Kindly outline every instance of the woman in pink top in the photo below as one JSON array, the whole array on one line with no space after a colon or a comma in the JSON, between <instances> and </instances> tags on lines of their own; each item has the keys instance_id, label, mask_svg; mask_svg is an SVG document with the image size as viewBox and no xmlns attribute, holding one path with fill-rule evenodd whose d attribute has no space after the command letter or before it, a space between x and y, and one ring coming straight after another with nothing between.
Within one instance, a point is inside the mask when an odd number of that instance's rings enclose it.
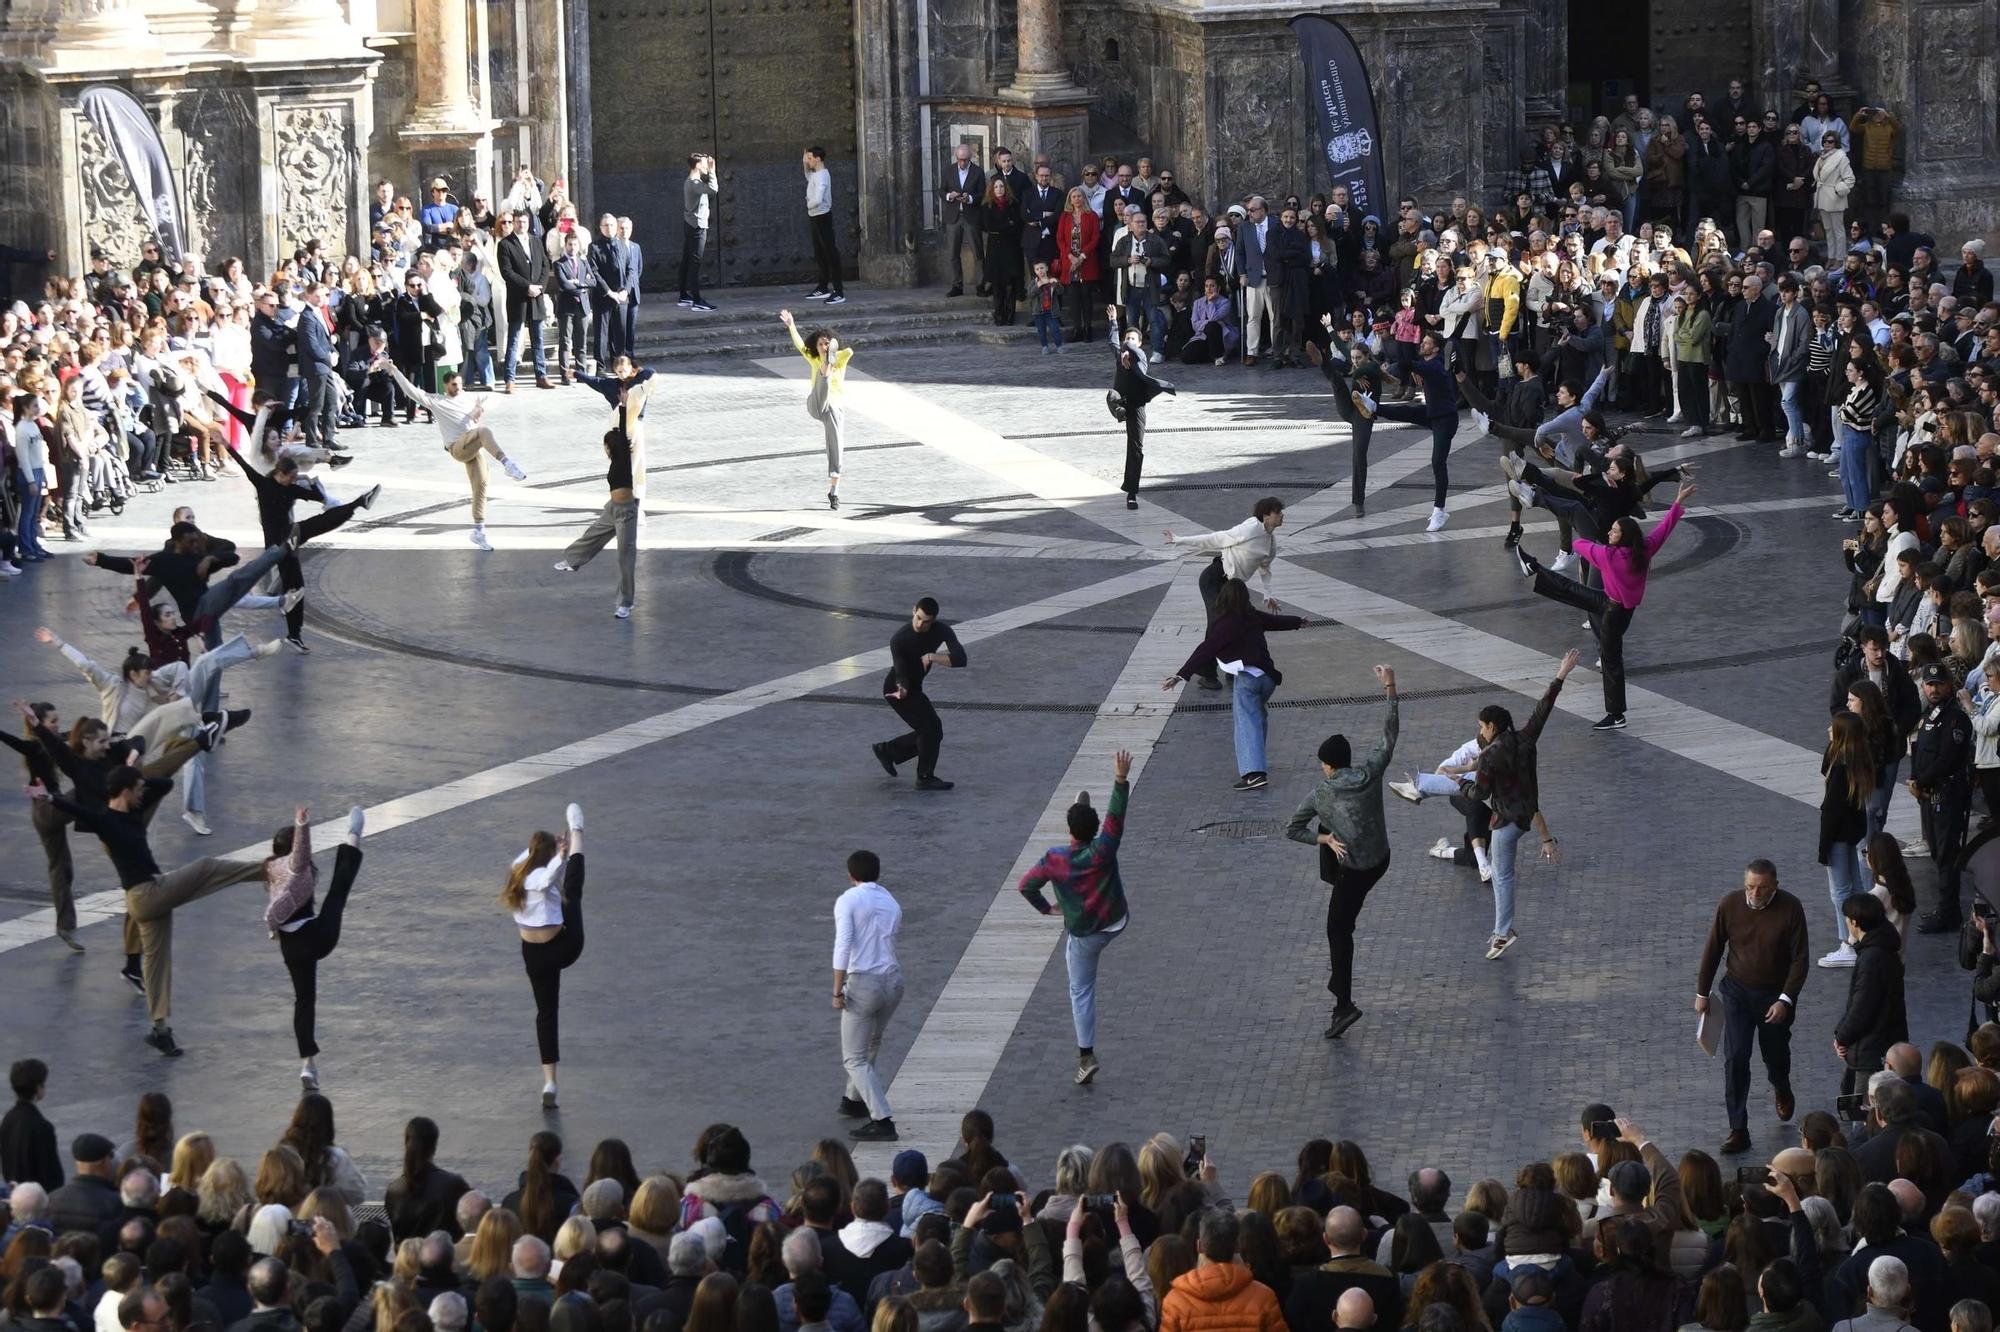
<instances>
[{"instance_id":1,"label":"woman in pink top","mask_svg":"<svg viewBox=\"0 0 2000 1332\"><path fill-rule=\"evenodd\" d=\"M318 1091L315 1030L317 966L338 944L345 905L361 864L360 842L364 828L364 814L360 806L350 808L347 835L337 850L333 878L324 902L314 903L318 872L313 864L307 807L299 806L293 824L275 833L264 867L268 898L264 922L278 942L294 991L294 1031L302 1064L299 1077L306 1092Z\"/></svg>"},{"instance_id":2,"label":"woman in pink top","mask_svg":"<svg viewBox=\"0 0 2000 1332\"><path fill-rule=\"evenodd\" d=\"M1592 727L1599 732L1626 728L1623 639L1644 596L1649 564L1685 512L1684 505L1695 489L1693 482L1683 482L1671 507L1650 533L1644 533L1636 519L1624 516L1614 521L1607 544L1577 538L1572 542L1576 555L1599 571L1604 587L1600 590L1546 569L1518 545L1513 549L1523 576L1533 579L1537 595L1586 610L1599 641L1601 656L1600 670L1607 714Z\"/></svg>"}]
</instances>

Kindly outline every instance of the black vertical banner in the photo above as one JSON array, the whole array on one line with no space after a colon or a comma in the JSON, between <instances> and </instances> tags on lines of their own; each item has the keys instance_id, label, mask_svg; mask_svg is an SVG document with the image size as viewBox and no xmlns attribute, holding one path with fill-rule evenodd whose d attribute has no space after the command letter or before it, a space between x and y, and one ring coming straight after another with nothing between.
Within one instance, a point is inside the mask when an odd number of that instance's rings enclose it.
<instances>
[{"instance_id":1,"label":"black vertical banner","mask_svg":"<svg viewBox=\"0 0 2000 1332\"><path fill-rule=\"evenodd\" d=\"M123 165L165 256L176 260L184 255L179 192L158 128L139 102L123 89L114 85L94 85L82 91L77 104Z\"/></svg>"},{"instance_id":2,"label":"black vertical banner","mask_svg":"<svg viewBox=\"0 0 2000 1332\"><path fill-rule=\"evenodd\" d=\"M1314 14L1292 19L1305 68L1308 94L1315 108L1331 185L1347 185L1353 203L1363 213L1388 221L1382 143L1373 93L1362 57L1352 37L1339 23Z\"/></svg>"}]
</instances>

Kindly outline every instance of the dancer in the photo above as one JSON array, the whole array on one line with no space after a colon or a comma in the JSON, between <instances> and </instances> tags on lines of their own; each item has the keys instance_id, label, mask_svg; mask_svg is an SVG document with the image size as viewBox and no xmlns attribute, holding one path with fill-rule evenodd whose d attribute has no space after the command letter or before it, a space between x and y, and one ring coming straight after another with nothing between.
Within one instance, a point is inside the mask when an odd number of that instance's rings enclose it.
<instances>
[{"instance_id":1,"label":"dancer","mask_svg":"<svg viewBox=\"0 0 2000 1332\"><path fill-rule=\"evenodd\" d=\"M967 665L967 655L951 626L939 620L939 603L927 595L914 605L909 622L898 629L888 643L893 665L883 682L884 700L912 730L892 740L874 744L870 750L889 776L896 777L898 765L914 757L917 761L916 790L949 791L955 784L938 778L935 773L944 728L924 689L926 675L933 666L961 668Z\"/></svg>"},{"instance_id":2,"label":"dancer","mask_svg":"<svg viewBox=\"0 0 2000 1332\"><path fill-rule=\"evenodd\" d=\"M343 526L360 510L371 508L381 490L379 483L353 501L330 507L322 489L302 485L297 459L281 452L267 473L259 471L232 447L230 451L255 491L260 523L267 546L283 551L276 566L286 595L303 590L303 577L297 554L298 548L313 538ZM285 643L300 654L311 651L302 638L303 599L288 602ZM303 520L294 520L293 508L300 499L322 505L322 512Z\"/></svg>"},{"instance_id":3,"label":"dancer","mask_svg":"<svg viewBox=\"0 0 2000 1332\"><path fill-rule=\"evenodd\" d=\"M1124 423L1126 438L1125 464L1121 488L1126 496L1126 509L1133 510L1138 508L1136 496L1143 464L1147 405L1160 394L1176 395L1178 391L1173 385L1152 375L1149 370L1140 332L1135 328L1125 332L1122 342L1117 339L1117 306L1107 309L1114 340L1115 369L1113 386L1107 395L1107 404L1114 418Z\"/></svg>"},{"instance_id":4,"label":"dancer","mask_svg":"<svg viewBox=\"0 0 2000 1332\"><path fill-rule=\"evenodd\" d=\"M847 1076L840 1104L840 1114L866 1120L849 1133L855 1141L886 1142L898 1140L891 1107L876 1065L884 1030L902 1001L904 986L895 948L903 912L894 898L879 882L881 867L877 854L862 849L846 858L850 885L836 900L834 908L835 934L832 960L832 1007L841 1014L840 1033L843 1063Z\"/></svg>"},{"instance_id":5,"label":"dancer","mask_svg":"<svg viewBox=\"0 0 2000 1332\"><path fill-rule=\"evenodd\" d=\"M1558 413L1547 421L1524 425L1517 417L1515 404L1520 403L1524 412L1532 397L1525 400L1509 395L1508 419L1496 421L1491 418L1496 406L1473 387L1468 392L1475 424L1482 433L1492 434L1507 446L1502 456L1503 471L1509 456L1519 457L1530 446L1545 460L1582 470L1582 449L1592 436L1605 434L1602 417L1594 414L1595 405L1610 382L1610 370L1607 366L1584 390L1569 382L1558 385L1555 391ZM1575 565L1567 516L1557 513L1561 543L1559 555L1551 567L1564 574ZM1519 541L1522 508L1515 502L1510 505L1509 542Z\"/></svg>"},{"instance_id":6,"label":"dancer","mask_svg":"<svg viewBox=\"0 0 2000 1332\"><path fill-rule=\"evenodd\" d=\"M86 565L143 579L138 601L148 605L163 588L173 598L184 620L195 628L210 648L221 645L220 622L222 615L252 593L257 583L291 551L283 541L272 545L246 564L236 564L220 583L209 582L214 572L235 562L236 555L209 552L208 539L193 523L176 521L170 530L168 546L152 556L122 557L91 551L81 557Z\"/></svg>"},{"instance_id":7,"label":"dancer","mask_svg":"<svg viewBox=\"0 0 2000 1332\"><path fill-rule=\"evenodd\" d=\"M807 405L807 413L822 424L829 477L828 504L833 511L839 508L838 489L842 466L844 415L842 407L845 373L853 352L851 348L842 348L836 335L824 327L813 329L809 338L801 338L790 309L781 309L780 315L794 346L810 367L810 384Z\"/></svg>"},{"instance_id":8,"label":"dancer","mask_svg":"<svg viewBox=\"0 0 2000 1332\"><path fill-rule=\"evenodd\" d=\"M35 786L27 792L34 802L51 802L80 828L98 836L112 860L126 895L126 913L138 924L143 960L143 985L153 1026L145 1041L168 1058L183 1054L170 1027L173 912L179 907L235 884L263 877L264 862L203 858L162 874L150 848L147 833L147 783L138 768L120 766L105 779L106 803L95 809Z\"/></svg>"},{"instance_id":9,"label":"dancer","mask_svg":"<svg viewBox=\"0 0 2000 1332\"><path fill-rule=\"evenodd\" d=\"M576 381L598 393L612 410L608 428L625 430L635 457L644 458L646 417L650 396L650 386L637 394L635 410L627 410L635 388L652 379L653 371L649 368L640 370L629 356L620 356L610 363L611 374L576 372ZM644 466L635 466L632 490L638 505L636 520L641 527L646 523L645 502L648 478Z\"/></svg>"},{"instance_id":10,"label":"dancer","mask_svg":"<svg viewBox=\"0 0 2000 1332\"><path fill-rule=\"evenodd\" d=\"M1409 365L1423 385L1423 403L1380 403L1375 410L1376 419L1428 426L1432 434L1433 508L1426 530L1432 532L1442 530L1448 521L1446 502L1449 480L1449 456L1458 425L1459 406L1451 373L1443 359L1443 344L1439 333L1427 331L1420 340L1418 358Z\"/></svg>"},{"instance_id":11,"label":"dancer","mask_svg":"<svg viewBox=\"0 0 2000 1332\"><path fill-rule=\"evenodd\" d=\"M1399 736L1399 702L1393 668L1379 663L1370 669L1384 690L1387 705L1382 738L1359 769L1353 766L1351 741L1340 732L1327 737L1317 751L1323 778L1293 814L1285 830L1290 840L1319 846L1319 877L1330 889L1326 921L1330 969L1327 987L1335 1002L1324 1037L1339 1040L1363 1015L1353 1001L1353 932L1368 893L1388 870L1391 857L1381 799L1382 781Z\"/></svg>"},{"instance_id":12,"label":"dancer","mask_svg":"<svg viewBox=\"0 0 2000 1332\"><path fill-rule=\"evenodd\" d=\"M1562 657L1556 674L1524 728L1516 729L1510 712L1498 703L1485 706L1478 715L1481 748L1473 795L1492 809L1489 849L1494 871L1492 880L1495 911L1494 930L1484 957L1497 961L1518 939L1514 926L1515 872L1514 855L1521 832L1529 827L1540 808L1537 767L1537 743L1562 686L1581 656L1572 648Z\"/></svg>"},{"instance_id":13,"label":"dancer","mask_svg":"<svg viewBox=\"0 0 2000 1332\"><path fill-rule=\"evenodd\" d=\"M1340 351L1342 344L1335 338L1323 352L1316 340L1308 339L1304 350L1308 361L1321 369L1333 391L1334 410L1350 428L1353 453L1351 500L1355 518L1365 517L1367 462L1383 374L1381 367L1365 344L1356 339L1347 343L1345 358ZM1323 320L1331 330L1331 315Z\"/></svg>"},{"instance_id":14,"label":"dancer","mask_svg":"<svg viewBox=\"0 0 2000 1332\"><path fill-rule=\"evenodd\" d=\"M1552 565L1554 573L1565 573L1576 566L1575 541L1577 535L1602 544L1618 519L1642 517L1645 497L1653 488L1669 481L1681 482L1695 474L1692 462L1651 474L1630 447L1618 442L1607 454L1587 456L1576 471L1539 467L1516 454L1503 454L1499 465L1509 481L1510 503L1517 506L1504 543L1511 547L1520 542L1519 507L1523 502L1545 508L1557 517L1562 553ZM1594 445L1605 436L1597 429L1603 419L1594 411L1584 415L1585 439ZM1601 586L1593 570L1587 566L1583 580L1588 587ZM1569 494L1556 493L1557 486Z\"/></svg>"},{"instance_id":15,"label":"dancer","mask_svg":"<svg viewBox=\"0 0 2000 1332\"><path fill-rule=\"evenodd\" d=\"M1065 959L1078 1056L1073 1081L1078 1086L1090 1084L1101 1067L1094 1051L1096 1035L1096 977L1101 954L1125 929L1130 919L1117 860L1129 795L1132 754L1122 749L1114 754L1114 783L1109 805L1101 821L1085 790L1065 813L1071 844L1050 849L1022 877L1016 888L1039 913L1047 917L1059 909L1064 921ZM1045 886L1053 891L1057 904L1052 908L1041 893Z\"/></svg>"},{"instance_id":16,"label":"dancer","mask_svg":"<svg viewBox=\"0 0 2000 1332\"><path fill-rule=\"evenodd\" d=\"M1544 568L1517 543L1513 550L1523 576L1533 579L1536 594L1586 610L1603 653L1600 668L1607 714L1591 727L1595 732L1626 729L1626 702L1623 642L1633 617L1643 600L1650 563L1684 514L1686 502L1696 490L1693 482L1683 482L1671 507L1649 534L1631 517L1620 517L1613 525L1605 545L1579 537L1574 544L1579 557L1597 570L1605 586L1595 589ZM1534 500L1518 482L1509 484L1526 503Z\"/></svg>"},{"instance_id":17,"label":"dancer","mask_svg":"<svg viewBox=\"0 0 2000 1332\"><path fill-rule=\"evenodd\" d=\"M264 922L278 943L294 992L293 1027L302 1064L299 1076L305 1093L320 1090L316 1060L319 1048L315 1038L317 964L337 948L345 905L363 859L360 844L366 818L360 805L349 808L347 835L337 851L333 878L324 902L315 907L317 871L313 861L307 807L297 807L294 824L273 835L270 857L262 863L268 898Z\"/></svg>"},{"instance_id":18,"label":"dancer","mask_svg":"<svg viewBox=\"0 0 2000 1332\"><path fill-rule=\"evenodd\" d=\"M643 442L635 434L645 409L652 369L635 370L629 357L621 356L614 362L614 376L608 378L579 373L579 380L614 400L615 421L602 440L609 463L606 476L610 496L599 513L553 566L557 572L572 573L588 564L615 536L618 547L619 597L613 613L619 620L630 618L635 600L637 527L642 502L636 482L645 475Z\"/></svg>"},{"instance_id":19,"label":"dancer","mask_svg":"<svg viewBox=\"0 0 2000 1332\"><path fill-rule=\"evenodd\" d=\"M467 411L464 405L470 399L464 390L461 373L454 369L444 376L441 394L428 394L410 382L387 357L377 359L370 370L387 372L410 398L430 412L450 457L465 466L471 494L472 528L469 541L483 552L492 550L484 524L487 481L486 455L493 456L513 481L524 481L527 474L499 446L491 429L481 422L489 398L481 397Z\"/></svg>"},{"instance_id":20,"label":"dancer","mask_svg":"<svg viewBox=\"0 0 2000 1332\"><path fill-rule=\"evenodd\" d=\"M561 975L582 953L585 943L582 903L585 870L583 844L584 816L579 804L570 803L566 812L567 833L560 839L540 829L531 836L527 849L515 858L499 902L512 913L520 937L523 962L534 996L536 1008L535 1026L543 1074L542 1105L545 1110L558 1108L559 1019Z\"/></svg>"},{"instance_id":21,"label":"dancer","mask_svg":"<svg viewBox=\"0 0 2000 1332\"><path fill-rule=\"evenodd\" d=\"M1448 799L1454 810L1465 816L1466 824L1461 847L1454 847L1448 837L1440 837L1428 853L1435 858L1457 861L1462 850L1478 868L1482 883L1491 881L1492 867L1487 848L1487 832L1491 811L1471 796L1482 742L1477 735L1465 742L1428 773L1409 773L1407 781L1386 783L1388 791L1416 805L1428 798L1440 797Z\"/></svg>"},{"instance_id":22,"label":"dancer","mask_svg":"<svg viewBox=\"0 0 2000 1332\"><path fill-rule=\"evenodd\" d=\"M1231 674L1235 757L1240 777L1233 787L1238 793L1262 789L1269 783L1265 763L1268 698L1282 681L1264 638L1268 631L1298 630L1311 624L1303 617L1273 614L1250 607L1247 587L1240 578L1227 579L1215 597L1207 634L1177 673L1166 678L1161 688L1170 693L1190 676L1219 669Z\"/></svg>"},{"instance_id":23,"label":"dancer","mask_svg":"<svg viewBox=\"0 0 2000 1332\"><path fill-rule=\"evenodd\" d=\"M1246 581L1254 573L1260 580L1264 594L1264 610L1277 612L1279 604L1272 594L1270 572L1276 549L1276 531L1284 522L1284 502L1273 495L1256 501L1252 516L1230 528L1178 540L1170 528L1163 530L1167 545L1214 553L1197 580L1208 622L1215 620L1215 600L1226 580ZM1212 666L1207 673L1196 676L1201 688L1215 691L1221 687Z\"/></svg>"},{"instance_id":24,"label":"dancer","mask_svg":"<svg viewBox=\"0 0 2000 1332\"><path fill-rule=\"evenodd\" d=\"M86 951L75 935L77 920L73 891L74 865L67 835L68 820L52 803L35 802L31 807L33 825L46 858L56 935L74 952ZM53 794L61 794L61 771L39 738L38 732L56 733L61 726L56 705L46 702L20 705L24 726L22 738L0 730L0 742L21 755L30 785L39 785Z\"/></svg>"}]
</instances>

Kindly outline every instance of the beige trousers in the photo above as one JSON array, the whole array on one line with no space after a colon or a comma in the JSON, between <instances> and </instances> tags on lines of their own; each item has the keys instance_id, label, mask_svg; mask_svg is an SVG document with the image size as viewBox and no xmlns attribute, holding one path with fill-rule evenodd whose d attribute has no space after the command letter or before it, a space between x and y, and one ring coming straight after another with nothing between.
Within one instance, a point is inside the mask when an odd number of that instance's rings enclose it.
<instances>
[{"instance_id":1,"label":"beige trousers","mask_svg":"<svg viewBox=\"0 0 2000 1332\"><path fill-rule=\"evenodd\" d=\"M479 426L466 432L456 441L446 446L448 453L454 460L465 464L471 493L471 512L474 523L479 524L484 522L487 479L485 457L489 454L498 460L505 457L489 427Z\"/></svg>"},{"instance_id":2,"label":"beige trousers","mask_svg":"<svg viewBox=\"0 0 2000 1332\"><path fill-rule=\"evenodd\" d=\"M172 922L175 909L231 885L263 878L263 861L237 861L203 858L126 890L128 933L132 922L137 924L149 1015L158 1024L170 1017L171 1000Z\"/></svg>"}]
</instances>

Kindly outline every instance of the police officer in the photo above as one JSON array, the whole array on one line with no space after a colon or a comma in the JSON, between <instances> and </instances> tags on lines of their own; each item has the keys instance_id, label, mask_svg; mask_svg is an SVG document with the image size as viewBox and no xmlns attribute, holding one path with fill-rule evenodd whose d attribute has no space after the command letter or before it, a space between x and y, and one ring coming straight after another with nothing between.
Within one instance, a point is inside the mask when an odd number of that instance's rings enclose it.
<instances>
[{"instance_id":1,"label":"police officer","mask_svg":"<svg viewBox=\"0 0 2000 1332\"><path fill-rule=\"evenodd\" d=\"M1938 878L1939 900L1936 908L1919 919L1920 933L1942 933L1958 929L1961 923L1959 855L1968 815L1973 749L1970 721L1955 699L1955 685L1947 668L1934 662L1921 670L1918 684L1925 708L1912 747L1909 790L1921 803L1923 831Z\"/></svg>"}]
</instances>

